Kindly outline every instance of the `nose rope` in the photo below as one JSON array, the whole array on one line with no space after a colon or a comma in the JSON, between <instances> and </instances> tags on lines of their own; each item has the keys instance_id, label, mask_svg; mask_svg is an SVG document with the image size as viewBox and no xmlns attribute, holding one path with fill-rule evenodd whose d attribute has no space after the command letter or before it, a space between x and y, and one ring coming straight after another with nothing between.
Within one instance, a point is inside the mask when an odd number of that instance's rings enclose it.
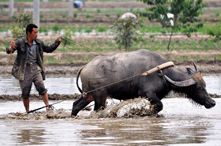
<instances>
[{"instance_id":1,"label":"nose rope","mask_svg":"<svg viewBox=\"0 0 221 146\"><path fill-rule=\"evenodd\" d=\"M183 73L180 79L181 82L183 78L183 77L185 74L186 73Z\"/></svg>"}]
</instances>

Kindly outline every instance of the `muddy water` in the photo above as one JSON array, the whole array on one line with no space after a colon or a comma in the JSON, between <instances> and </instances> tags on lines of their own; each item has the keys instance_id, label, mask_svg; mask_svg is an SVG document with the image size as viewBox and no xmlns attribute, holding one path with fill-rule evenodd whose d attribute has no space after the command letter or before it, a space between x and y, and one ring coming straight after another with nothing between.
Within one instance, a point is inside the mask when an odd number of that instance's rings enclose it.
<instances>
[{"instance_id":1,"label":"muddy water","mask_svg":"<svg viewBox=\"0 0 221 146\"><path fill-rule=\"evenodd\" d=\"M45 81L45 85L47 89L48 87L48 93L51 94L57 93L60 94L70 94L79 93L79 92L76 87L76 78L66 78L60 77L62 78L47 78ZM7 78L0 76L0 95L6 94L9 95L16 95L21 94L21 93L18 81L12 77L7 77ZM207 89L208 93L221 95L221 75L208 75L210 76L205 76L203 77L207 85ZM37 91L36 91L34 86L32 86L31 94L37 94ZM79 85L81 85L80 82L79 80Z\"/></svg>"},{"instance_id":2,"label":"muddy water","mask_svg":"<svg viewBox=\"0 0 221 146\"><path fill-rule=\"evenodd\" d=\"M47 78L45 81L45 86L48 90L48 93L51 94L55 93L62 94L70 94L79 93L79 92L76 87L76 78L65 78L61 77L63 78ZM9 95L16 95L21 94L19 83L19 81L12 77L4 78L6 77L0 77L0 95L6 94ZM34 86L34 84L32 87L31 94L36 94L38 93ZM79 85L81 85L80 83L79 81Z\"/></svg>"},{"instance_id":3,"label":"muddy water","mask_svg":"<svg viewBox=\"0 0 221 146\"><path fill-rule=\"evenodd\" d=\"M0 104L0 145L12 146L17 145L41 145L45 146L64 145L82 146L93 145L99 146L118 145L193 145L199 145L203 146L212 145L219 145L221 142L221 117L220 110L221 98L214 99L217 103L215 107L211 109L206 109L191 103L188 99L182 98L170 98L162 100L164 108L157 117L142 116L150 109L148 102L144 99L140 99L125 101L121 101L108 99L107 108L103 111L96 113L91 110L84 110L80 111L77 117L70 117L73 101L66 100L58 104L54 105L54 110L47 112L43 108L37 112L27 115L21 101L2 101ZM48 78L45 82L50 94L56 93L63 94L69 94L78 93L75 82L76 78ZM6 94L13 95L20 94L19 84L16 79L0 77L0 94ZM221 76L210 75L212 76L203 76L207 84L207 89L209 93L217 94L221 95ZM40 101L31 101L30 105L30 109L35 109L45 105ZM93 103L91 103L89 108L93 109ZM37 93L33 87L32 93ZM56 101L49 101L52 103Z\"/></svg>"},{"instance_id":4,"label":"muddy water","mask_svg":"<svg viewBox=\"0 0 221 146\"><path fill-rule=\"evenodd\" d=\"M182 98L171 98L167 99L163 99L164 108L159 117L142 117L138 115L132 118L112 117L103 118L99 117L102 114L89 111L81 111L77 117L70 117L70 112L72 101L64 101L56 105L54 111L46 112L44 110L28 115L23 113L21 101L0 103L0 138L0 145L42 145L46 146L63 145L83 146L92 145L100 146L117 145L188 145L200 145L204 146L211 145L219 145L221 142L221 118L220 109L221 99L215 99L217 105L211 109L207 109L192 104L188 99ZM112 100L108 100L108 107L115 106L120 102ZM32 102L32 108L38 107L42 105L42 102L38 101L39 102ZM110 115L110 111L105 110Z\"/></svg>"}]
</instances>

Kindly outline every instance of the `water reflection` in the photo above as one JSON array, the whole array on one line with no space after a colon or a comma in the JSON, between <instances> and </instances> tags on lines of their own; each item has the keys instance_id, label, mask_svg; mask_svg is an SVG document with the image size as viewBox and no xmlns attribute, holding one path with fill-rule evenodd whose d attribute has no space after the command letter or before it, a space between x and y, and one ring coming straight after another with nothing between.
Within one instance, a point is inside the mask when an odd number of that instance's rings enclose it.
<instances>
[{"instance_id":1,"label":"water reflection","mask_svg":"<svg viewBox=\"0 0 221 146\"><path fill-rule=\"evenodd\" d=\"M100 122L95 121L89 124L95 125L103 129L91 131L86 130L82 131L82 138L94 143L101 144L108 144L113 143L118 145L125 144L144 144L144 143L156 145L172 144L199 143L205 143L207 134L205 132L209 126L199 124L196 119L175 119L175 120L163 118L156 119L156 118L140 118L136 120L132 119L115 120L111 121L108 118L108 121Z\"/></svg>"},{"instance_id":2,"label":"water reflection","mask_svg":"<svg viewBox=\"0 0 221 146\"><path fill-rule=\"evenodd\" d=\"M60 94L70 94L79 93L79 92L76 86L76 78L66 78L60 77L62 78L47 78L45 81L45 85L48 90L48 93L51 94L57 93ZM9 95L16 95L21 94L21 93L18 81L12 77L8 78L5 78L0 76L0 95L6 94ZM205 76L203 77L207 85L206 90L207 88L208 93L210 93L214 94L221 95L221 76L217 76L216 75L212 76ZM32 86L31 94L37 94L37 92L34 86ZM81 87L81 83L79 80L79 84Z\"/></svg>"},{"instance_id":3,"label":"water reflection","mask_svg":"<svg viewBox=\"0 0 221 146\"><path fill-rule=\"evenodd\" d=\"M87 111L89 114L84 114L83 112L79 112L79 116L77 118L73 118L50 120L16 120L10 119L0 120L0 145L72 145L76 146L80 145L84 146L89 145L103 146L110 145L181 145L215 145L221 142L221 118L220 109L221 99L216 99L217 106L211 109L207 109L203 107L197 107L190 103L188 99L180 98L171 98L167 99L163 99L164 108L160 117L145 117L123 118L87 118L91 111ZM66 101L61 103L60 108L70 109L72 101ZM13 102L7 102L3 104L11 104L12 107ZM41 101L31 103L38 105ZM20 103L18 100L13 103ZM2 103L0 107L5 107ZM8 108L8 113L11 111ZM70 107L66 107L70 104ZM16 105L20 107L22 105ZM28 115L33 116L34 114Z\"/></svg>"},{"instance_id":4,"label":"water reflection","mask_svg":"<svg viewBox=\"0 0 221 146\"><path fill-rule=\"evenodd\" d=\"M44 140L44 138L42 138L42 134L43 136L45 131L44 128L41 129L24 129L24 130L22 129L17 132L20 132L16 135L17 139L16 141L21 144L34 145L39 144L37 145L42 144L43 144Z\"/></svg>"}]
</instances>

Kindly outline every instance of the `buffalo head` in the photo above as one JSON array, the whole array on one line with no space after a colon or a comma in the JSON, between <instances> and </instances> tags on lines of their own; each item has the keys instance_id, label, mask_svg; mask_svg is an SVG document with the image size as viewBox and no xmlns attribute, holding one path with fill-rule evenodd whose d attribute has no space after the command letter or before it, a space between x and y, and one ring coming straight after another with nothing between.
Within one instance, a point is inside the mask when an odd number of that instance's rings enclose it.
<instances>
[{"instance_id":1,"label":"buffalo head","mask_svg":"<svg viewBox=\"0 0 221 146\"><path fill-rule=\"evenodd\" d=\"M206 90L206 84L202 77L198 71L198 70L195 64L193 63L194 66L196 71L194 71L190 68L187 68L187 70L189 78L183 81L174 81L165 75L166 80L170 83L172 84L176 91L185 93L187 96L187 97L191 99L197 103L206 107L204 108L211 108L215 106L216 102L211 98L209 96Z\"/></svg>"}]
</instances>

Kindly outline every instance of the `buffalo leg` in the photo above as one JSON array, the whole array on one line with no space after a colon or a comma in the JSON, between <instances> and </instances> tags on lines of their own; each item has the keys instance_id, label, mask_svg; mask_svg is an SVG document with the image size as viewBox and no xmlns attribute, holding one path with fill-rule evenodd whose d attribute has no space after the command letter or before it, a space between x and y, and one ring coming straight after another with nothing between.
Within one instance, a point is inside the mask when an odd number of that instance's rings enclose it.
<instances>
[{"instance_id":1,"label":"buffalo leg","mask_svg":"<svg viewBox=\"0 0 221 146\"><path fill-rule=\"evenodd\" d=\"M93 96L91 94L87 94L86 97L81 96L80 98L73 103L72 112L72 114L70 114L76 116L80 110L87 106L89 103L93 101Z\"/></svg>"},{"instance_id":2,"label":"buffalo leg","mask_svg":"<svg viewBox=\"0 0 221 146\"><path fill-rule=\"evenodd\" d=\"M163 105L161 101L160 101L156 95L150 95L152 96L148 95L147 94L148 99L153 107L152 110L152 114L156 114L162 110L163 109Z\"/></svg>"},{"instance_id":3,"label":"buffalo leg","mask_svg":"<svg viewBox=\"0 0 221 146\"><path fill-rule=\"evenodd\" d=\"M96 92L93 92L92 95L93 95L95 104L94 109L96 111L105 109L105 105L107 96L106 90L100 90Z\"/></svg>"}]
</instances>

